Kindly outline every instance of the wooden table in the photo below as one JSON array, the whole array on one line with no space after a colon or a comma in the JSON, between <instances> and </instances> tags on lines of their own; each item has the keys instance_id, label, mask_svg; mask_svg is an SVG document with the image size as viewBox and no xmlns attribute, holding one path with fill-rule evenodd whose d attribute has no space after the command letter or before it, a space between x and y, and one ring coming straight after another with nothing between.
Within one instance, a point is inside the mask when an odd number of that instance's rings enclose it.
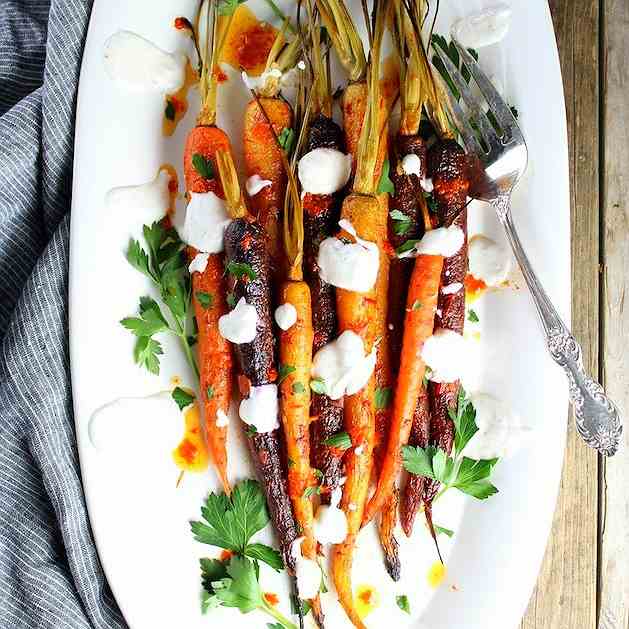
<instances>
[{"instance_id":1,"label":"wooden table","mask_svg":"<svg viewBox=\"0 0 629 629\"><path fill-rule=\"evenodd\" d=\"M585 364L602 382L625 418L629 417L629 303L625 308L625 293L629 287L629 49L629 0L549 0L559 47L566 101L571 164L572 244L572 328L583 346ZM623 450L607 462L581 444L570 416L561 491L542 571L521 628L531 629L629 629L629 425L625 428Z\"/></svg>"}]
</instances>

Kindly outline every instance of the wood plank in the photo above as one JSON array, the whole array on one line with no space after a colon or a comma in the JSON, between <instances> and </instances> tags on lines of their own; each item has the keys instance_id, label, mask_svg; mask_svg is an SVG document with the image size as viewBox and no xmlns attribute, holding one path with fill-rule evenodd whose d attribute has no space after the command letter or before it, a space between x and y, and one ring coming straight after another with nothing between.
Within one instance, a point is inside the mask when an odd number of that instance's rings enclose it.
<instances>
[{"instance_id":1,"label":"wood plank","mask_svg":"<svg viewBox=\"0 0 629 629\"><path fill-rule=\"evenodd\" d=\"M597 0L549 0L558 41L564 84L569 132L572 218L572 328L583 347L584 362L591 373L598 374L599 315L599 208L598 70L599 5ZM574 428L573 417L568 418L568 438L560 494L548 547L537 585L520 629L596 629L596 593L598 460L596 454L583 445Z\"/></svg>"},{"instance_id":2,"label":"wood plank","mask_svg":"<svg viewBox=\"0 0 629 629\"><path fill-rule=\"evenodd\" d=\"M625 297L629 292L626 268L629 257L629 129L627 125L629 114L629 67L626 60L629 49L629 3L625 0L605 0L602 47L606 52L603 69L604 89L603 100L604 176L602 212L604 263L604 279L602 306L602 319L603 377L606 390L619 406L622 415L626 418L629 412L629 376L626 369L629 352L629 305L625 308ZM623 449L612 459L603 462L603 481L601 488L601 554L599 559L600 583L600 629L629 629L629 561L626 554L629 546L629 430L625 428Z\"/></svg>"}]
</instances>

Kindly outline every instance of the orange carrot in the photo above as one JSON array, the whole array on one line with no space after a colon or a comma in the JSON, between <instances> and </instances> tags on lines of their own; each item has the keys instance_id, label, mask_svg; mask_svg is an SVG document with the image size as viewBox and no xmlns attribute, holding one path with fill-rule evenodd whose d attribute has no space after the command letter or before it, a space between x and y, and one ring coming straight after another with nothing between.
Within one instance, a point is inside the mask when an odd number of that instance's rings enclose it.
<instances>
[{"instance_id":1,"label":"orange carrot","mask_svg":"<svg viewBox=\"0 0 629 629\"><path fill-rule=\"evenodd\" d=\"M225 296L223 258L222 254L211 254L204 272L192 273L192 297L198 328L198 353L200 372L200 390L203 403L205 434L210 454L220 480L226 493L230 494L230 486L227 474L227 454L226 450L227 428L217 426L218 412L228 413L232 394L233 362L230 344L219 334L218 319L228 311ZM197 126L188 135L184 153L184 171L187 191L201 193L211 191L219 196L224 197L217 168L216 153L219 149L231 151L229 140L223 131L213 126ZM216 175L212 178L205 178L193 165L201 159L211 164ZM191 260L198 252L190 247L187 253Z\"/></svg>"},{"instance_id":2,"label":"orange carrot","mask_svg":"<svg viewBox=\"0 0 629 629\"><path fill-rule=\"evenodd\" d=\"M289 463L288 470L288 488L296 518L302 528L302 533L305 537L302 549L304 555L312 559L316 558L316 545L313 532L313 512L312 501L307 489L314 484L310 464L309 430L310 414L310 374L311 368L313 334L309 286L303 281L289 281L282 286L279 301L283 304L291 304L297 312L297 322L287 330L282 330L279 335L280 349L280 377L287 374L280 383L281 407L281 416L283 425Z\"/></svg>"},{"instance_id":3,"label":"orange carrot","mask_svg":"<svg viewBox=\"0 0 629 629\"><path fill-rule=\"evenodd\" d=\"M362 519L370 481L375 434L375 377L372 377L364 388L355 394L345 398L345 414L346 430L353 445L346 455L346 478L341 506L348 520L348 534L343 543L335 546L332 553L332 574L339 599L350 619L358 627L364 627L354 606L351 578L352 555ZM371 352L376 338L375 318L377 310L375 286L369 293L359 293L337 288L337 310L340 332L352 330L362 338L365 352ZM375 196L352 194L343 203L342 216L351 222L360 237L377 243L379 230L374 218L379 209L379 202ZM344 237L352 238L348 234L342 233Z\"/></svg>"},{"instance_id":4,"label":"orange carrot","mask_svg":"<svg viewBox=\"0 0 629 629\"><path fill-rule=\"evenodd\" d=\"M377 488L368 505L362 523L367 524L381 508L392 491L395 480L401 468L401 449L408 441L414 414L426 367L421 355L424 342L433 332L443 260L442 256L419 255L416 260L408 292L402 349L399 373L395 393L388 445Z\"/></svg>"},{"instance_id":5,"label":"orange carrot","mask_svg":"<svg viewBox=\"0 0 629 629\"><path fill-rule=\"evenodd\" d=\"M261 97L248 103L245 113L243 139L246 176L258 175L265 180L271 181L271 185L263 189L250 199L250 207L267 235L267 242L272 264L276 272L279 268L281 255L280 218L280 210L283 206L287 180L282 161L281 149L276 142L274 134L280 137L284 129L291 130L293 122L293 114L290 105L282 99ZM269 126L269 120L272 124L273 132Z\"/></svg>"}]
</instances>

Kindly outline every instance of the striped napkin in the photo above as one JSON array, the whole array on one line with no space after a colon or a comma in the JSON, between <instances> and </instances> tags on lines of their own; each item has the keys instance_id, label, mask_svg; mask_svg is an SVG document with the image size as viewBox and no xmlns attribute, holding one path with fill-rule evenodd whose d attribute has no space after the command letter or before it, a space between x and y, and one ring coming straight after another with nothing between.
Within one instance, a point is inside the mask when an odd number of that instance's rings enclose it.
<instances>
[{"instance_id":1,"label":"striped napkin","mask_svg":"<svg viewBox=\"0 0 629 629\"><path fill-rule=\"evenodd\" d=\"M82 53L92 0L0 0L0 497L0 628L5 629L74 629L83 628L114 629L126 627L105 580L93 542L80 479L73 419L68 357L67 296L69 224L75 102Z\"/></svg>"}]
</instances>

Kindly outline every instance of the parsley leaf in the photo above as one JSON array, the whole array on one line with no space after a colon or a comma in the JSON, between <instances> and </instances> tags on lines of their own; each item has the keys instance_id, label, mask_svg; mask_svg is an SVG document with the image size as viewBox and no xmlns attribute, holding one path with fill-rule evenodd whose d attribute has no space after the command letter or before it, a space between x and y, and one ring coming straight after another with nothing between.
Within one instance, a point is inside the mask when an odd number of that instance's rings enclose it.
<instances>
[{"instance_id":1,"label":"parsley leaf","mask_svg":"<svg viewBox=\"0 0 629 629\"><path fill-rule=\"evenodd\" d=\"M214 169L211 161L207 159L202 155L198 153L194 153L192 157L192 164L194 168L201 177L207 180L210 180L214 178Z\"/></svg>"},{"instance_id":2,"label":"parsley leaf","mask_svg":"<svg viewBox=\"0 0 629 629\"><path fill-rule=\"evenodd\" d=\"M255 272L249 264L245 263L241 263L230 261L226 267L226 271L238 279L242 279L246 277L250 280L255 280L257 276Z\"/></svg>"},{"instance_id":3,"label":"parsley leaf","mask_svg":"<svg viewBox=\"0 0 629 629\"><path fill-rule=\"evenodd\" d=\"M321 487L317 485L315 486L310 486L305 489L303 496L304 498L308 498L314 495L317 495L321 493Z\"/></svg>"},{"instance_id":4,"label":"parsley leaf","mask_svg":"<svg viewBox=\"0 0 629 629\"><path fill-rule=\"evenodd\" d=\"M205 522L193 521L190 526L196 541L226 549L243 556L248 556L267 563L275 569L279 569L281 561L276 551L262 544L249 544L251 537L266 526L269 520L263 493L258 483L252 480L244 480L236 485L230 498L223 493L219 494L210 493L202 510L202 515Z\"/></svg>"},{"instance_id":5,"label":"parsley leaf","mask_svg":"<svg viewBox=\"0 0 629 629\"><path fill-rule=\"evenodd\" d=\"M196 291L195 295L199 304L200 304L202 308L206 310L212 308L214 301L214 295L210 293L202 291Z\"/></svg>"},{"instance_id":6,"label":"parsley leaf","mask_svg":"<svg viewBox=\"0 0 629 629\"><path fill-rule=\"evenodd\" d=\"M437 448L428 445L425 449L418 446L403 446L402 451L402 456L404 468L410 473L437 480L433 471L432 460Z\"/></svg>"},{"instance_id":7,"label":"parsley leaf","mask_svg":"<svg viewBox=\"0 0 629 629\"><path fill-rule=\"evenodd\" d=\"M169 329L168 324L164 317L158 304L152 298L146 297L142 297L140 301L140 317L128 317L121 320L120 322L122 326L129 330L135 335L139 337L151 337L155 334Z\"/></svg>"},{"instance_id":8,"label":"parsley leaf","mask_svg":"<svg viewBox=\"0 0 629 629\"><path fill-rule=\"evenodd\" d=\"M294 143L295 138L295 134L293 128L284 127L278 137L278 141L280 145L288 155L291 150Z\"/></svg>"},{"instance_id":9,"label":"parsley leaf","mask_svg":"<svg viewBox=\"0 0 629 629\"><path fill-rule=\"evenodd\" d=\"M207 399L209 400L213 398L214 396L214 389L212 386L208 385L206 391Z\"/></svg>"},{"instance_id":10,"label":"parsley leaf","mask_svg":"<svg viewBox=\"0 0 629 629\"><path fill-rule=\"evenodd\" d=\"M231 292L227 294L226 301L228 305L232 308L234 308L236 304L236 298L234 293Z\"/></svg>"},{"instance_id":11,"label":"parsley leaf","mask_svg":"<svg viewBox=\"0 0 629 629\"><path fill-rule=\"evenodd\" d=\"M306 388L304 386L301 382L294 382L292 385L292 392L295 394L301 394L306 392Z\"/></svg>"},{"instance_id":12,"label":"parsley leaf","mask_svg":"<svg viewBox=\"0 0 629 629\"><path fill-rule=\"evenodd\" d=\"M479 322L479 318L476 312L472 309L471 308L468 312L468 317L467 317L469 321L475 323Z\"/></svg>"},{"instance_id":13,"label":"parsley leaf","mask_svg":"<svg viewBox=\"0 0 629 629\"><path fill-rule=\"evenodd\" d=\"M146 252L137 240L132 239L129 244L126 255L126 259L131 265L150 279L157 281L149 267L149 259Z\"/></svg>"},{"instance_id":14,"label":"parsley leaf","mask_svg":"<svg viewBox=\"0 0 629 629\"><path fill-rule=\"evenodd\" d=\"M377 193L384 193L395 194L395 189L393 183L389 177L390 169L390 163L389 159L385 159L383 164L380 179L377 188Z\"/></svg>"},{"instance_id":15,"label":"parsley leaf","mask_svg":"<svg viewBox=\"0 0 629 629\"><path fill-rule=\"evenodd\" d=\"M396 248L396 253L399 257L399 255L405 253L414 249L416 244L421 241L418 239L409 239L403 244Z\"/></svg>"},{"instance_id":16,"label":"parsley leaf","mask_svg":"<svg viewBox=\"0 0 629 629\"><path fill-rule=\"evenodd\" d=\"M393 392L391 387L385 387L383 388L376 388L375 393L375 403L376 409L384 409L390 406Z\"/></svg>"},{"instance_id":17,"label":"parsley leaf","mask_svg":"<svg viewBox=\"0 0 629 629\"><path fill-rule=\"evenodd\" d=\"M395 209L388 213L393 220L393 230L396 235L404 235L410 230L412 226L412 222L410 218L399 210Z\"/></svg>"},{"instance_id":18,"label":"parsley leaf","mask_svg":"<svg viewBox=\"0 0 629 629\"><path fill-rule=\"evenodd\" d=\"M476 412L469 399L466 398L466 392L461 386L457 398L457 408L455 412L452 408L448 410L449 415L453 422L455 427L455 441L454 445L456 453L462 453L465 447L478 430L475 420Z\"/></svg>"},{"instance_id":19,"label":"parsley leaf","mask_svg":"<svg viewBox=\"0 0 629 629\"><path fill-rule=\"evenodd\" d=\"M277 385L281 384L290 374L296 371L295 367L291 365L280 365L279 370L278 380Z\"/></svg>"},{"instance_id":20,"label":"parsley leaf","mask_svg":"<svg viewBox=\"0 0 629 629\"><path fill-rule=\"evenodd\" d=\"M408 598L406 595L397 595L396 598L396 604L400 609L408 614L411 614L410 606Z\"/></svg>"},{"instance_id":21,"label":"parsley leaf","mask_svg":"<svg viewBox=\"0 0 629 629\"><path fill-rule=\"evenodd\" d=\"M310 387L312 391L318 394L325 395L326 391L325 382L319 379L311 379L310 383Z\"/></svg>"},{"instance_id":22,"label":"parsley leaf","mask_svg":"<svg viewBox=\"0 0 629 629\"><path fill-rule=\"evenodd\" d=\"M433 526L436 534L443 534L450 538L454 537L454 531L451 530L435 524Z\"/></svg>"},{"instance_id":23,"label":"parsley leaf","mask_svg":"<svg viewBox=\"0 0 629 629\"><path fill-rule=\"evenodd\" d=\"M416 300L413 304L411 309L414 311L421 309L423 304L420 301Z\"/></svg>"},{"instance_id":24,"label":"parsley leaf","mask_svg":"<svg viewBox=\"0 0 629 629\"><path fill-rule=\"evenodd\" d=\"M163 354L163 350L161 344L157 341L149 337L144 336L138 338L135 345L133 354L135 363L145 368L152 374L158 375L160 371L160 365L159 356Z\"/></svg>"},{"instance_id":25,"label":"parsley leaf","mask_svg":"<svg viewBox=\"0 0 629 629\"><path fill-rule=\"evenodd\" d=\"M189 393L180 387L176 387L172 392L171 395L173 399L177 404L180 410L184 409L194 402L195 396Z\"/></svg>"},{"instance_id":26,"label":"parsley leaf","mask_svg":"<svg viewBox=\"0 0 629 629\"><path fill-rule=\"evenodd\" d=\"M351 440L347 432L339 432L324 440L324 444L330 447L336 448L341 450L345 450L349 449L352 445Z\"/></svg>"}]
</instances>

